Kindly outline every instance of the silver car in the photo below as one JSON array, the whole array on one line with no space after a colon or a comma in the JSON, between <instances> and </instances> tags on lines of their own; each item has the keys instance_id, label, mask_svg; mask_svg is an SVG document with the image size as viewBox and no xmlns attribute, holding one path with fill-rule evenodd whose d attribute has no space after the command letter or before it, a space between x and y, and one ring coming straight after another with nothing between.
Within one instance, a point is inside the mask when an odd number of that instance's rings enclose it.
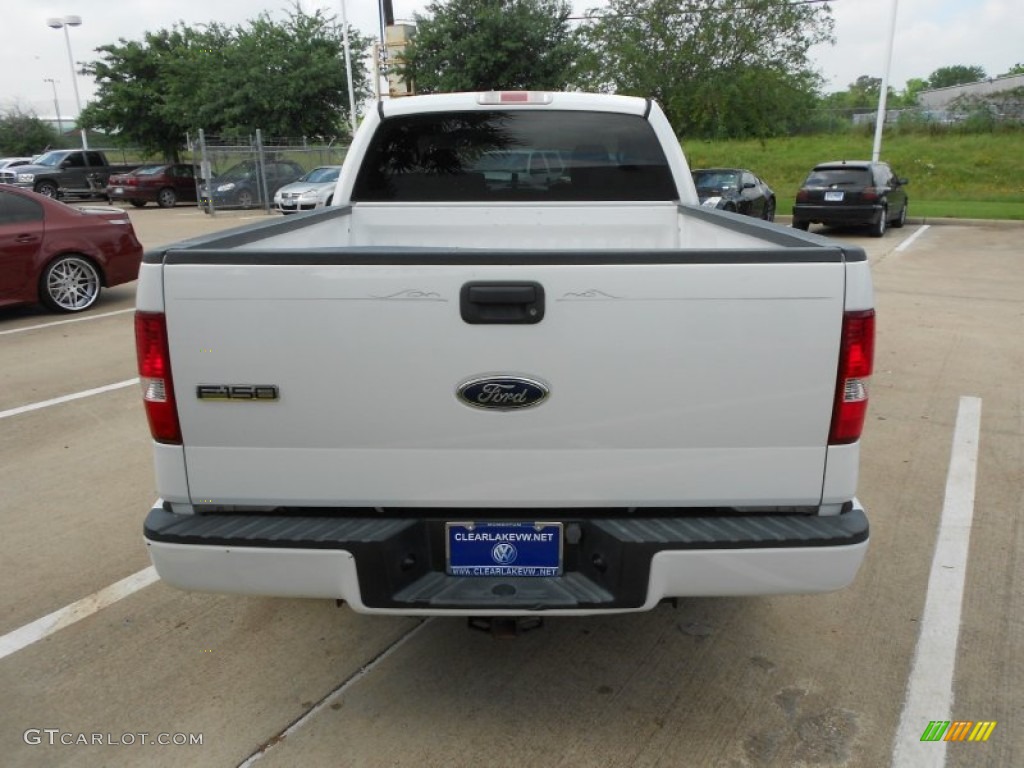
<instances>
[{"instance_id":1,"label":"silver car","mask_svg":"<svg viewBox=\"0 0 1024 768\"><path fill-rule=\"evenodd\" d=\"M285 214L316 209L330 205L341 166L333 165L316 167L296 181L279 189L274 196L275 209Z\"/></svg>"}]
</instances>

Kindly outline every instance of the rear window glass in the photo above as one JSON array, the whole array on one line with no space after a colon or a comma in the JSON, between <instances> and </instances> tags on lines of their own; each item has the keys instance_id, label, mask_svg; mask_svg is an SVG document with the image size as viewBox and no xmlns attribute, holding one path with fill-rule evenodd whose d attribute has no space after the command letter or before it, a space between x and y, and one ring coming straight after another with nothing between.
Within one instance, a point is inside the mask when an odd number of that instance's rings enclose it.
<instances>
[{"instance_id":1,"label":"rear window glass","mask_svg":"<svg viewBox=\"0 0 1024 768\"><path fill-rule=\"evenodd\" d=\"M12 224L43 220L43 208L38 202L17 195L4 192L0 189L0 224Z\"/></svg>"},{"instance_id":2,"label":"rear window glass","mask_svg":"<svg viewBox=\"0 0 1024 768\"><path fill-rule=\"evenodd\" d=\"M701 170L692 172L695 185L699 189L709 188L714 189L738 189L740 177L739 173L726 171L708 171Z\"/></svg>"},{"instance_id":3,"label":"rear window glass","mask_svg":"<svg viewBox=\"0 0 1024 768\"><path fill-rule=\"evenodd\" d=\"M869 169L847 168L838 169L817 169L811 172L803 186L808 187L826 187L839 186L860 187L869 186L873 183Z\"/></svg>"},{"instance_id":4,"label":"rear window glass","mask_svg":"<svg viewBox=\"0 0 1024 768\"><path fill-rule=\"evenodd\" d=\"M300 181L312 183L324 183L337 181L340 171L340 167L319 167L314 169L302 177Z\"/></svg>"},{"instance_id":5,"label":"rear window glass","mask_svg":"<svg viewBox=\"0 0 1024 768\"><path fill-rule=\"evenodd\" d=\"M637 201L672 200L679 198L663 152L650 124L640 116L586 112L524 112L462 112L410 115L385 119L376 131L355 184L353 201L505 201L528 200Z\"/></svg>"}]
</instances>

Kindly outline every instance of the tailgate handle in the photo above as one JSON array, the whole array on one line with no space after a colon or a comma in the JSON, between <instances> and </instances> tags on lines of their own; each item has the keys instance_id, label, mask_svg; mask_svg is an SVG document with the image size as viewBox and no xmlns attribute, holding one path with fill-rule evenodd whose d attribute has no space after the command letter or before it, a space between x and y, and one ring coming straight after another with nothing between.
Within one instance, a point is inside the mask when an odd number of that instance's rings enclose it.
<instances>
[{"instance_id":1,"label":"tailgate handle","mask_svg":"<svg viewBox=\"0 0 1024 768\"><path fill-rule=\"evenodd\" d=\"M474 281L463 284L460 294L460 307L462 319L468 324L538 324L544 316L544 289L539 283L531 281Z\"/></svg>"}]
</instances>

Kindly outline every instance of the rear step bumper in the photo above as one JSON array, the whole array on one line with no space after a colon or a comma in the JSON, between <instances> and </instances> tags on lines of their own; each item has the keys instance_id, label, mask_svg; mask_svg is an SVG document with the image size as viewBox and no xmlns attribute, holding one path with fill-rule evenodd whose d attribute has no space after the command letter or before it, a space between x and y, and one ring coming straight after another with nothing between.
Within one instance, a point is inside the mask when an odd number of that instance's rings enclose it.
<instances>
[{"instance_id":1,"label":"rear step bumper","mask_svg":"<svg viewBox=\"0 0 1024 768\"><path fill-rule=\"evenodd\" d=\"M566 530L574 530L564 545L564 574L555 578L453 577L445 573L444 520L246 515L178 515L156 505L145 520L144 534L155 568L164 581L182 589L254 595L343 599L359 612L413 615L564 615L652 609L662 599L676 597L812 593L842 589L854 579L868 547L868 520L856 501L838 516L752 515L745 516L566 519ZM509 510L508 520L524 517Z\"/></svg>"}]
</instances>

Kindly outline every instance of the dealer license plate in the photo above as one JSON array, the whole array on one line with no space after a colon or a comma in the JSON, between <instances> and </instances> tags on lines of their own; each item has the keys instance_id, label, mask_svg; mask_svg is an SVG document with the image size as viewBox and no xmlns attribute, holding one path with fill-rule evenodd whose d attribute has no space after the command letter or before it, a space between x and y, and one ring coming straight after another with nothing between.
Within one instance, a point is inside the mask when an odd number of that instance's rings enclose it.
<instances>
[{"instance_id":1,"label":"dealer license plate","mask_svg":"<svg viewBox=\"0 0 1024 768\"><path fill-rule=\"evenodd\" d=\"M114 193L117 194L123 194L124 190L123 187L115 187L114 189Z\"/></svg>"},{"instance_id":2,"label":"dealer license plate","mask_svg":"<svg viewBox=\"0 0 1024 768\"><path fill-rule=\"evenodd\" d=\"M844 197L844 191L826 191L824 194L825 201L832 202L838 202L843 201Z\"/></svg>"},{"instance_id":3,"label":"dealer license plate","mask_svg":"<svg viewBox=\"0 0 1024 768\"><path fill-rule=\"evenodd\" d=\"M447 571L450 576L466 576L543 577L560 575L562 571L562 524L550 522L525 523L515 522L511 523L491 522L484 523L462 522L448 522L446 526L447 558Z\"/></svg>"}]
</instances>

